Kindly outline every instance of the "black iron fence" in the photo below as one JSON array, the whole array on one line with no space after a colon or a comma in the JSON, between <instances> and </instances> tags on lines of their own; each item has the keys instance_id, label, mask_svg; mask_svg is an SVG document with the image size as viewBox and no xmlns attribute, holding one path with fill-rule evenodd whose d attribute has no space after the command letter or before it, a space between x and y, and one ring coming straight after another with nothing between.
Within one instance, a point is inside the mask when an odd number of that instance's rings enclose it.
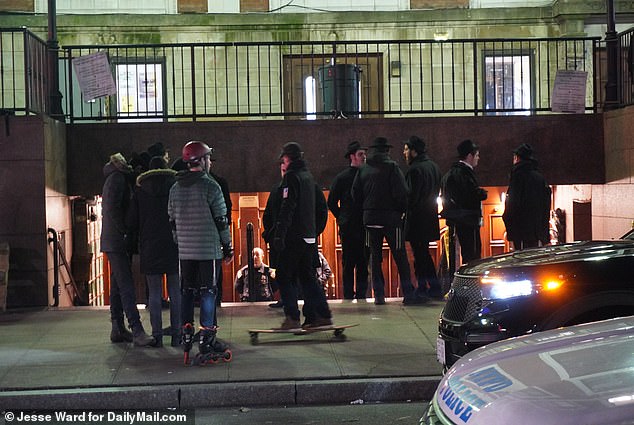
<instances>
[{"instance_id":1,"label":"black iron fence","mask_svg":"<svg viewBox=\"0 0 634 425\"><path fill-rule=\"evenodd\" d=\"M573 38L357 41L337 42L281 42L76 46L63 46L59 52L59 73L63 115L70 122L106 120L163 120L256 119L264 117L307 119L358 117L434 115L534 114L551 112L554 84L558 71L575 71L583 101L582 112L601 112L607 77L605 43L598 38ZM47 74L46 43L24 29L7 29L0 32L0 109L19 113L49 112ZM632 104L632 54L630 43L632 30L619 34L619 106ZM79 68L77 58L104 58L105 64L96 59L91 66ZM107 66L109 80L93 70L100 65ZM106 95L99 94L101 89L111 86Z\"/></svg>"},{"instance_id":2,"label":"black iron fence","mask_svg":"<svg viewBox=\"0 0 634 425\"><path fill-rule=\"evenodd\" d=\"M3 114L16 114L49 113L48 97L49 93L48 78L48 51L46 42L24 28L10 28L4 29L0 28L0 109Z\"/></svg>"}]
</instances>

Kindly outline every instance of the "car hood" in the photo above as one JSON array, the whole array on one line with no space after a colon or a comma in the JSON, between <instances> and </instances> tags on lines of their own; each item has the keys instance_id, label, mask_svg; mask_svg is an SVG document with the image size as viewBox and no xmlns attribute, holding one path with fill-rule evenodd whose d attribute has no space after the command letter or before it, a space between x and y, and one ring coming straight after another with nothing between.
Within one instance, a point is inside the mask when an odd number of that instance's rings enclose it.
<instances>
[{"instance_id":1,"label":"car hood","mask_svg":"<svg viewBox=\"0 0 634 425\"><path fill-rule=\"evenodd\" d=\"M634 256L634 240L613 240L611 241L590 241L578 242L521 250L473 261L460 268L459 274L473 275L480 274L492 269L510 267L542 265L576 261L592 261L623 256Z\"/></svg>"},{"instance_id":2,"label":"car hood","mask_svg":"<svg viewBox=\"0 0 634 425\"><path fill-rule=\"evenodd\" d=\"M455 424L538 424L545 425L614 424L634 424L634 316L631 316L543 332L502 341L473 351L464 357L450 369L440 382L434 403Z\"/></svg>"}]
</instances>

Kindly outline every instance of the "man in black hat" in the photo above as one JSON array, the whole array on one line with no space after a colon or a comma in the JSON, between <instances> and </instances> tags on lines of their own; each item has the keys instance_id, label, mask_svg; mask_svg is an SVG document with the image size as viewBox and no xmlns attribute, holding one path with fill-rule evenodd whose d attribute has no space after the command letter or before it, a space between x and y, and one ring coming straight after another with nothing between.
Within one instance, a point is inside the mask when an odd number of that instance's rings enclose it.
<instances>
[{"instance_id":1,"label":"man in black hat","mask_svg":"<svg viewBox=\"0 0 634 425\"><path fill-rule=\"evenodd\" d=\"M367 160L367 165L360 168L353 183L352 196L355 201L361 203L363 211L363 220L370 249L372 282L376 305L385 304L385 282L382 270L382 253L383 239L387 241L397 266L405 305L421 304L426 302L427 298L417 295L411 281L411 273L402 233L403 218L407 207L408 190L404 175L396 163L389 157L389 150L391 146L384 137L379 137L374 140L371 153Z\"/></svg>"},{"instance_id":2,"label":"man in black hat","mask_svg":"<svg viewBox=\"0 0 634 425\"><path fill-rule=\"evenodd\" d=\"M285 316L281 329L295 329L300 327L300 315L297 302L298 293L295 281L300 283L304 297L304 305L303 312L305 320L301 327L306 329L332 325L332 316L323 290L316 280L316 261L318 257L317 238L321 225L316 211L317 199L315 188L316 184L304 161L301 147L296 141L285 144L280 155L285 171L280 187L281 201L277 215L272 242L273 249L279 253L277 275ZM327 207L324 202L323 208L327 215Z\"/></svg>"},{"instance_id":3,"label":"man in black hat","mask_svg":"<svg viewBox=\"0 0 634 425\"><path fill-rule=\"evenodd\" d=\"M479 147L472 141L468 139L461 142L457 148L459 160L453 163L449 171L443 176L442 185L443 210L441 215L446 219L452 239L457 235L463 264L475 259L481 258L481 245L480 230L482 219L481 201L487 199L487 192L479 186L475 176L474 169L478 164L480 157ZM450 255L450 271L455 270L455 255ZM449 245L451 253L453 243Z\"/></svg>"},{"instance_id":4,"label":"man in black hat","mask_svg":"<svg viewBox=\"0 0 634 425\"><path fill-rule=\"evenodd\" d=\"M405 240L409 241L414 257L414 269L418 285L418 292L437 299L442 298L442 290L437 277L435 265L429 251L429 242L440 240L437 199L440 191L441 174L438 165L427 156L425 142L417 136L412 136L404 142L404 155L406 161L410 166L405 175L409 190L408 204L405 221Z\"/></svg>"},{"instance_id":5,"label":"man in black hat","mask_svg":"<svg viewBox=\"0 0 634 425\"><path fill-rule=\"evenodd\" d=\"M533 148L526 142L513 151L513 165L506 197L503 218L506 227L507 239L513 243L514 250L539 246L540 242L546 245L549 241L549 220L551 201L551 190L542 174L538 169L538 162L533 156Z\"/></svg>"},{"instance_id":6,"label":"man in black hat","mask_svg":"<svg viewBox=\"0 0 634 425\"><path fill-rule=\"evenodd\" d=\"M368 285L368 265L367 254L364 243L363 214L361 205L352 199L351 190L354 179L360 167L365 164L367 148L361 146L358 141L352 141L348 146L344 156L349 162L349 166L335 177L332 183L328 199L328 207L337 220L342 249L342 257L343 271L342 275L344 299L365 299ZM356 292L355 289L355 270L356 272Z\"/></svg>"}]
</instances>

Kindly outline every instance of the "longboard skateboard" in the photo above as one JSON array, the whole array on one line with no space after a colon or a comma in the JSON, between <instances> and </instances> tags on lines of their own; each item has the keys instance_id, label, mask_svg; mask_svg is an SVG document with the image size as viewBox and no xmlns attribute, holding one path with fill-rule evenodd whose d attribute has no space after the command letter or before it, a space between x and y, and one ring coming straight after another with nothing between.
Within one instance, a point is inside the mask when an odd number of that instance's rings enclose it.
<instances>
[{"instance_id":1,"label":"longboard skateboard","mask_svg":"<svg viewBox=\"0 0 634 425\"><path fill-rule=\"evenodd\" d=\"M359 326L359 323L354 324L338 325L331 325L305 329L301 328L285 329L274 328L266 329L248 329L252 345L258 344L258 337L260 333L269 334L282 334L305 335L325 331L333 331L333 336L338 339L344 340L346 336L343 333L346 328Z\"/></svg>"}]
</instances>

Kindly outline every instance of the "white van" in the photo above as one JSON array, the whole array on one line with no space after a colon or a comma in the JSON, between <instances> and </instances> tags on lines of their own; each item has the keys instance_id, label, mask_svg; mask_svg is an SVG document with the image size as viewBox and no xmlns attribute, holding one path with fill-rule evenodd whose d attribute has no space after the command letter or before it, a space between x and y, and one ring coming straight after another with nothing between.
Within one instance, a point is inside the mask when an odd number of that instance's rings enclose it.
<instances>
[{"instance_id":1,"label":"white van","mask_svg":"<svg viewBox=\"0 0 634 425\"><path fill-rule=\"evenodd\" d=\"M552 330L505 340L482 347L465 355L445 374L420 421L421 425L443 424L460 425L500 424L527 425L617 425L634 424L634 316L630 316Z\"/></svg>"}]
</instances>

